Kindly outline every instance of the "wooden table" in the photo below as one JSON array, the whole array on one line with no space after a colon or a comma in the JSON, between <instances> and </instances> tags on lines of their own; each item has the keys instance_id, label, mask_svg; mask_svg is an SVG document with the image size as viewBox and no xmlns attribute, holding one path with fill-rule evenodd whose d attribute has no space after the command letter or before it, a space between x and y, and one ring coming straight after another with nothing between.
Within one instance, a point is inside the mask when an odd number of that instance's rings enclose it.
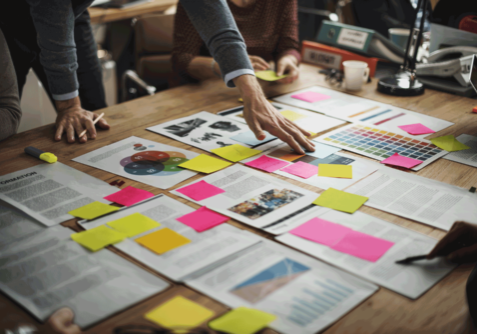
<instances>
[{"instance_id":1,"label":"wooden table","mask_svg":"<svg viewBox=\"0 0 477 334\"><path fill-rule=\"evenodd\" d=\"M99 131L97 139L83 144L69 144L64 141L58 143L53 141L54 125L48 125L16 135L0 144L0 175L6 174L36 165L42 162L22 153L24 148L32 144L37 148L55 153L61 162L107 182L118 179L116 175L71 161L78 156L133 135L147 139L183 148L199 153L205 153L200 150L145 130L149 126L193 114L204 110L215 113L238 105L238 90L226 88L222 82L214 80L195 85L183 86L105 109L106 118L112 127L110 131ZM413 301L387 289L383 288L330 327L325 333L375 334L398 333L462 333L458 329L466 324L468 317L465 295L465 284L473 266L460 266L417 300ZM457 124L432 136L470 134L477 134L477 115L470 112L476 101L427 89L424 95L416 97L392 97L376 92L377 81L374 80L356 95L441 118ZM142 318L144 313L176 294L182 294L220 313L225 312L227 308L214 300L182 285L173 284L171 288L86 330L86 333L111 333L114 327L124 324L151 324ZM418 175L466 188L477 185L477 172L475 168L447 160L441 159L417 172ZM290 85L270 84L264 87L268 96L275 96L314 85L329 87L322 76L317 73L318 68L302 64L300 80ZM0 329L12 328L19 323L31 323L42 328L32 317L4 295L0 294ZM361 207L361 211L399 225L439 238L445 235L443 231L368 207ZM125 179L126 183L123 187L131 185L159 194L165 191L133 181ZM277 175L270 174L321 194L321 189ZM267 234L232 220L233 225L272 238ZM176 199L195 208L200 206L169 194ZM80 230L73 219L63 225ZM161 277L135 260L129 260ZM190 183L191 178L177 187ZM268 329L262 333L276 333ZM198 174L193 180L204 176ZM111 247L114 252L120 252Z\"/></svg>"},{"instance_id":2,"label":"wooden table","mask_svg":"<svg viewBox=\"0 0 477 334\"><path fill-rule=\"evenodd\" d=\"M177 4L178 0L152 0L152 1L138 5L121 9L113 8L90 7L88 10L91 18L91 23L96 24L109 22L132 18L140 15L149 14L160 12L165 10L173 5Z\"/></svg>"}]
</instances>

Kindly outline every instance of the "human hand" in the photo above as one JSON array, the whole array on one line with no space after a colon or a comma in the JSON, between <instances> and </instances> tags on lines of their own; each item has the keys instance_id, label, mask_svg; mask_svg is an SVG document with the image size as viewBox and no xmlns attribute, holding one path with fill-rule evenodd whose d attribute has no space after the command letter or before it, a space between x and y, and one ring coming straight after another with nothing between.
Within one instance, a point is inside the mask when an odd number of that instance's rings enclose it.
<instances>
[{"instance_id":1,"label":"human hand","mask_svg":"<svg viewBox=\"0 0 477 334\"><path fill-rule=\"evenodd\" d=\"M297 80L299 76L298 61L296 57L292 55L286 55L278 60L277 67L277 76L280 76L284 74L288 74L288 76L284 78L277 81L282 84L288 84L292 83Z\"/></svg>"},{"instance_id":2,"label":"human hand","mask_svg":"<svg viewBox=\"0 0 477 334\"><path fill-rule=\"evenodd\" d=\"M95 113L85 110L81 106L80 101L78 97L73 99L64 101L55 101L58 112L56 123L57 131L56 129L55 140L60 141L64 132L66 132L67 140L70 143L75 142L75 132L79 136L84 129L87 129L91 139L96 139L96 130L93 122L99 115ZM110 127L105 119L103 118L96 123L101 129L109 129ZM89 136L86 134L79 138L79 143L85 143Z\"/></svg>"},{"instance_id":3,"label":"human hand","mask_svg":"<svg viewBox=\"0 0 477 334\"><path fill-rule=\"evenodd\" d=\"M52 333L65 334L80 334L81 330L78 325L74 324L73 319L74 321L74 314L72 310L68 308L61 308L50 316L46 323Z\"/></svg>"},{"instance_id":4,"label":"human hand","mask_svg":"<svg viewBox=\"0 0 477 334\"><path fill-rule=\"evenodd\" d=\"M459 263L472 262L477 261L477 226L466 222L459 221L454 223L454 224L447 234L439 241L431 252L427 255L427 259L431 259L437 256L446 256L448 260Z\"/></svg>"},{"instance_id":5,"label":"human hand","mask_svg":"<svg viewBox=\"0 0 477 334\"><path fill-rule=\"evenodd\" d=\"M234 83L238 87L244 102L244 109L243 113L246 121L258 140L265 140L265 135L264 130L277 137L288 144L294 150L299 154L305 154L303 148L309 151L315 151L313 143L305 137L312 135L309 132L301 128L280 114L267 100L264 95L262 90L255 77L251 75L243 75L234 79Z\"/></svg>"},{"instance_id":6,"label":"human hand","mask_svg":"<svg viewBox=\"0 0 477 334\"><path fill-rule=\"evenodd\" d=\"M258 56L249 56L249 58L252 64L254 71L260 71L267 70L270 66L264 59Z\"/></svg>"}]
</instances>

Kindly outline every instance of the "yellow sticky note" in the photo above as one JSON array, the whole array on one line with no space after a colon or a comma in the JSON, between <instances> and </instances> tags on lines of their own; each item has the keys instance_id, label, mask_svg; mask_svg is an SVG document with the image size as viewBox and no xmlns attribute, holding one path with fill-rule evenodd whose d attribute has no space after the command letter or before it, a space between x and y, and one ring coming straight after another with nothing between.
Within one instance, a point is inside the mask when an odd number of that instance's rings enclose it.
<instances>
[{"instance_id":1,"label":"yellow sticky note","mask_svg":"<svg viewBox=\"0 0 477 334\"><path fill-rule=\"evenodd\" d=\"M279 158L283 160L290 161L290 162L298 159L306 155L292 154L287 154L285 155L284 155L280 157Z\"/></svg>"},{"instance_id":2,"label":"yellow sticky note","mask_svg":"<svg viewBox=\"0 0 477 334\"><path fill-rule=\"evenodd\" d=\"M245 159L258 154L262 152L261 150L252 149L238 144L234 144L229 146L219 148L211 150L214 153L230 161L235 162Z\"/></svg>"},{"instance_id":3,"label":"yellow sticky note","mask_svg":"<svg viewBox=\"0 0 477 334\"><path fill-rule=\"evenodd\" d=\"M361 196L338 190L333 188L329 188L329 189L322 193L312 204L330 208L335 210L353 213L361 207L368 199L368 197Z\"/></svg>"},{"instance_id":4,"label":"yellow sticky note","mask_svg":"<svg viewBox=\"0 0 477 334\"><path fill-rule=\"evenodd\" d=\"M188 299L181 296L176 296L146 314L145 313L145 318L163 327L170 328L178 327L187 328L195 328L216 314L214 312Z\"/></svg>"},{"instance_id":5,"label":"yellow sticky note","mask_svg":"<svg viewBox=\"0 0 477 334\"><path fill-rule=\"evenodd\" d=\"M165 228L149 234L145 236L135 239L136 242L156 253L160 255L171 250L179 247L191 242L189 239L174 231L168 228Z\"/></svg>"},{"instance_id":6,"label":"yellow sticky note","mask_svg":"<svg viewBox=\"0 0 477 334\"><path fill-rule=\"evenodd\" d=\"M330 177L341 178L352 178L352 166L350 165L328 164L319 164L318 167L318 176Z\"/></svg>"},{"instance_id":7,"label":"yellow sticky note","mask_svg":"<svg viewBox=\"0 0 477 334\"><path fill-rule=\"evenodd\" d=\"M139 213L135 213L125 217L109 222L106 224L116 230L125 234L129 237L132 237L152 229L160 226L160 224L150 218Z\"/></svg>"},{"instance_id":8,"label":"yellow sticky note","mask_svg":"<svg viewBox=\"0 0 477 334\"><path fill-rule=\"evenodd\" d=\"M198 156L179 165L181 167L204 173L211 173L229 166L233 164L204 154Z\"/></svg>"},{"instance_id":9,"label":"yellow sticky note","mask_svg":"<svg viewBox=\"0 0 477 334\"><path fill-rule=\"evenodd\" d=\"M276 81L284 78L288 76L289 75L284 75L278 76L276 72L272 70L264 70L266 71L261 71L255 72L256 77L262 80L267 81Z\"/></svg>"},{"instance_id":10,"label":"yellow sticky note","mask_svg":"<svg viewBox=\"0 0 477 334\"><path fill-rule=\"evenodd\" d=\"M220 317L209 322L209 327L217 331L232 334L253 334L266 327L271 322L276 319L276 316L259 310L245 307L240 307L231 311Z\"/></svg>"},{"instance_id":11,"label":"yellow sticky note","mask_svg":"<svg viewBox=\"0 0 477 334\"><path fill-rule=\"evenodd\" d=\"M119 208L96 201L76 209L68 212L69 214L79 218L86 219L90 220L106 214L112 212L119 210Z\"/></svg>"},{"instance_id":12,"label":"yellow sticky note","mask_svg":"<svg viewBox=\"0 0 477 334\"><path fill-rule=\"evenodd\" d=\"M71 235L71 239L88 249L94 252L99 250L109 245L114 244L123 240L127 237L127 235L117 231L109 228L104 225L99 226L89 230L77 233Z\"/></svg>"},{"instance_id":13,"label":"yellow sticky note","mask_svg":"<svg viewBox=\"0 0 477 334\"><path fill-rule=\"evenodd\" d=\"M443 136L431 139L430 140L434 145L442 149L450 152L463 150L471 148L460 142L452 135L447 135L449 136Z\"/></svg>"},{"instance_id":14,"label":"yellow sticky note","mask_svg":"<svg viewBox=\"0 0 477 334\"><path fill-rule=\"evenodd\" d=\"M307 118L307 116L305 115L303 115L294 111L288 110L282 110L284 111L280 111L280 112L283 116L289 120L294 122L300 119Z\"/></svg>"}]
</instances>

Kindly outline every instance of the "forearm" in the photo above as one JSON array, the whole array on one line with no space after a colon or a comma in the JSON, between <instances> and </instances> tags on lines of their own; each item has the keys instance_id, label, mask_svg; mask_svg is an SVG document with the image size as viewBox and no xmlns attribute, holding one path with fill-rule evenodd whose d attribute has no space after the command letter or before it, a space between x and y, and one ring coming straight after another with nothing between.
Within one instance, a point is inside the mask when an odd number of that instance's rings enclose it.
<instances>
[{"instance_id":1,"label":"forearm","mask_svg":"<svg viewBox=\"0 0 477 334\"><path fill-rule=\"evenodd\" d=\"M216 62L213 62L213 57L195 57L190 63L187 69L188 74L192 77L198 80L204 80L212 78L217 78L217 75L221 76L220 68Z\"/></svg>"},{"instance_id":2,"label":"forearm","mask_svg":"<svg viewBox=\"0 0 477 334\"><path fill-rule=\"evenodd\" d=\"M16 134L21 118L21 113L20 109L13 106L8 107L4 107L0 106L0 141L1 141L15 134Z\"/></svg>"}]
</instances>

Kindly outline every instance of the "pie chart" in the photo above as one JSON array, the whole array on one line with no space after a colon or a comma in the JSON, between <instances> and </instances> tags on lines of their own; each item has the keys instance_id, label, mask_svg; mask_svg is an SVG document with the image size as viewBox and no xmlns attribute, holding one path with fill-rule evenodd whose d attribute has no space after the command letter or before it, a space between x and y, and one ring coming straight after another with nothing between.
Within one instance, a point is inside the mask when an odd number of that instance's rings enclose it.
<instances>
[{"instance_id":1,"label":"pie chart","mask_svg":"<svg viewBox=\"0 0 477 334\"><path fill-rule=\"evenodd\" d=\"M166 151L141 151L143 152L136 153L131 156L122 159L120 163L124 168L125 172L135 175L144 175L167 176L177 174L183 170L178 165L188 160L184 154L178 152Z\"/></svg>"}]
</instances>

